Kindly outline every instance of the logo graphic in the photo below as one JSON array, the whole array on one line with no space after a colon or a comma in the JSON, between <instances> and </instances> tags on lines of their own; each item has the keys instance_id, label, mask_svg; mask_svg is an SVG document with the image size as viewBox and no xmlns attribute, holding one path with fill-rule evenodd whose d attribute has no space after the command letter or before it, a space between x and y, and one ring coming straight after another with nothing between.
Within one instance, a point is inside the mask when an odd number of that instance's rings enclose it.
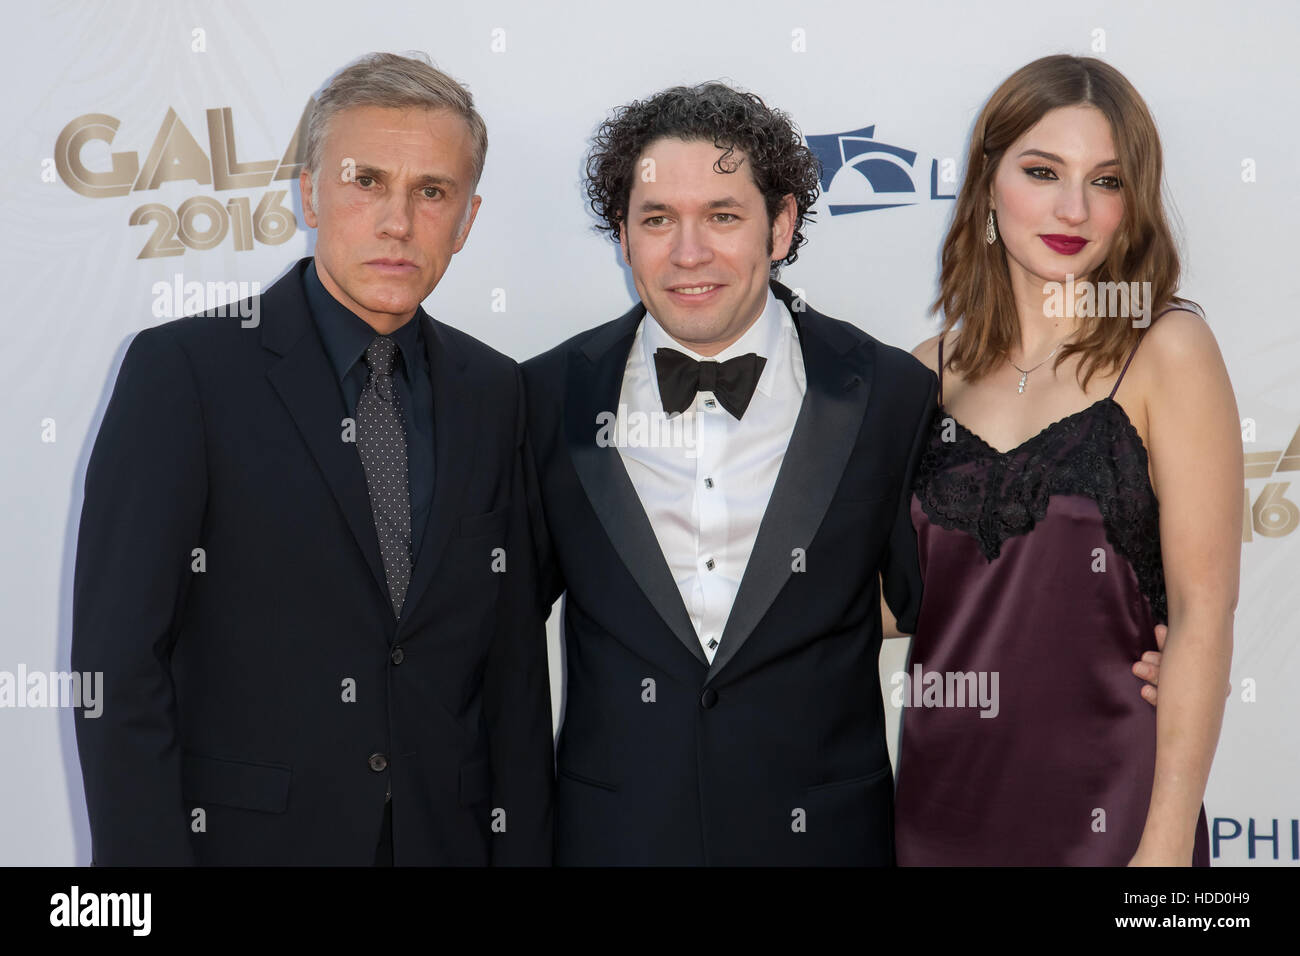
<instances>
[{"instance_id":1,"label":"logo graphic","mask_svg":"<svg viewBox=\"0 0 1300 956\"><path fill-rule=\"evenodd\" d=\"M1292 533L1300 523L1300 507L1285 497L1291 481L1268 482L1252 505L1249 488L1243 489L1243 519L1242 542L1251 542L1255 533L1272 539ZM1300 472L1300 429L1297 430L1287 449L1244 454L1245 476L1247 480L1269 478L1284 472Z\"/></svg>"},{"instance_id":2,"label":"logo graphic","mask_svg":"<svg viewBox=\"0 0 1300 956\"><path fill-rule=\"evenodd\" d=\"M832 216L919 204L926 197L917 191L913 176L918 152L878 141L874 138L875 126L871 125L850 132L806 136L807 144L822 165L820 185ZM955 184L955 163L950 159L943 160L942 177L939 157L930 162L929 200L954 200L957 194L941 194L940 181ZM839 176L840 170L851 170L858 175Z\"/></svg>"},{"instance_id":3,"label":"logo graphic","mask_svg":"<svg viewBox=\"0 0 1300 956\"><path fill-rule=\"evenodd\" d=\"M170 107L142 164L139 151L111 151L121 121L111 115L92 113L75 118L61 131L55 145L54 164L60 178L71 190L90 198L108 198L158 190L167 182L185 181L215 192L265 190L259 194L232 196L224 204L205 190L182 201L176 208L160 202L147 202L131 211L129 226L154 225L154 229L137 258L181 256L187 249L202 251L218 247L230 234L235 251L250 251L256 243L279 245L294 236L298 225L293 211L284 204L290 190L270 188L274 182L296 182L304 160L306 129L315 102L309 100L281 158L239 160L231 107L206 109L207 152Z\"/></svg>"}]
</instances>

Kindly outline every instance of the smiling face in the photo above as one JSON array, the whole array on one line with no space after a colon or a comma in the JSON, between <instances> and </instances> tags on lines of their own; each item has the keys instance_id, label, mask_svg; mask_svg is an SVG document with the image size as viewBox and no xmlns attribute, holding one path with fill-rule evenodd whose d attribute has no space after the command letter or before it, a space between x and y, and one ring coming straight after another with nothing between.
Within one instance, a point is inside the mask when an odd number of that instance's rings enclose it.
<instances>
[{"instance_id":1,"label":"smiling face","mask_svg":"<svg viewBox=\"0 0 1300 956\"><path fill-rule=\"evenodd\" d=\"M1125 209L1111 127L1105 116L1093 106L1071 106L1050 110L1005 151L990 188L998 234L1005 248L1014 288L1040 291L1046 281L1064 282L1068 273L1080 282L1104 262Z\"/></svg>"},{"instance_id":2,"label":"smiling face","mask_svg":"<svg viewBox=\"0 0 1300 956\"><path fill-rule=\"evenodd\" d=\"M466 122L451 110L405 109L363 106L346 109L331 118L322 147L321 166L314 194L307 170L300 177L306 223L318 231L314 258L320 279L330 294L383 335L405 324L440 280L454 254L464 246L481 200L473 193L472 137Z\"/></svg>"},{"instance_id":3,"label":"smiling face","mask_svg":"<svg viewBox=\"0 0 1300 956\"><path fill-rule=\"evenodd\" d=\"M793 233L795 200L788 195L780 213L770 223L765 202L740 151L733 152L724 166L740 161L734 172L719 172L714 166L725 151L705 141L664 138L651 142L639 158L619 239L643 304L674 340L701 355L715 355L737 340L760 316L767 296L770 262L786 257Z\"/></svg>"}]
</instances>

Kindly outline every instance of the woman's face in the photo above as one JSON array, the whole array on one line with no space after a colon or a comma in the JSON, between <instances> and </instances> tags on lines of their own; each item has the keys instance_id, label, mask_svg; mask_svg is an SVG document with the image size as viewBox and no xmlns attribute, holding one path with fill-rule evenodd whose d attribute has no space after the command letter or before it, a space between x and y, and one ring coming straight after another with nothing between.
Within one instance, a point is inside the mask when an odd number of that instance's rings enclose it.
<instances>
[{"instance_id":1,"label":"woman's face","mask_svg":"<svg viewBox=\"0 0 1300 956\"><path fill-rule=\"evenodd\" d=\"M1110 122L1093 106L1070 106L1049 111L1004 152L989 191L996 224L1016 287L1041 286L1047 282L1064 282L1071 273L1076 283L1085 280L1105 259L1125 210Z\"/></svg>"}]
</instances>

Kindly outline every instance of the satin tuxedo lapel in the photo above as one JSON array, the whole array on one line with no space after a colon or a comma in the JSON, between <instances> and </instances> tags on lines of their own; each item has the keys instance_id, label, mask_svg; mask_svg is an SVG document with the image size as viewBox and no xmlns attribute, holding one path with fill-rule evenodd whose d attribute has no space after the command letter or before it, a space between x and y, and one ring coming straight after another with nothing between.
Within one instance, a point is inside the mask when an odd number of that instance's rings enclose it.
<instances>
[{"instance_id":1,"label":"satin tuxedo lapel","mask_svg":"<svg viewBox=\"0 0 1300 956\"><path fill-rule=\"evenodd\" d=\"M301 276L305 259L261 295L262 345L280 357L267 371L267 376L292 417L326 481L380 590L388 594L364 471L354 443L343 441L343 420L347 415L335 374L313 324L302 288Z\"/></svg>"},{"instance_id":2,"label":"satin tuxedo lapel","mask_svg":"<svg viewBox=\"0 0 1300 956\"><path fill-rule=\"evenodd\" d=\"M574 465L588 498L616 551L656 611L691 655L708 667L706 683L713 680L751 636L793 571L794 548L808 548L828 508L854 446L870 395L874 352L800 301L783 285L773 281L772 290L791 312L798 333L808 385L787 451L713 663L709 665L641 501L614 444L602 447L595 442L599 414L617 410L629 349L646 309L640 302L602 334L587 342L569 366L566 404L566 435Z\"/></svg>"},{"instance_id":3,"label":"satin tuxedo lapel","mask_svg":"<svg viewBox=\"0 0 1300 956\"><path fill-rule=\"evenodd\" d=\"M709 665L648 518L615 444L598 445L599 415L616 413L627 360L637 327L646 313L640 302L606 330L586 343L569 364L566 387L565 433L575 471L602 526L626 568L662 619L690 654L704 666Z\"/></svg>"},{"instance_id":4,"label":"satin tuxedo lapel","mask_svg":"<svg viewBox=\"0 0 1300 956\"><path fill-rule=\"evenodd\" d=\"M855 445L871 390L874 350L843 332L830 320L811 309L782 284L773 281L772 290L789 309L796 327L806 373L805 395L778 476L706 682L713 681L745 644L793 572L796 548L807 549L823 519Z\"/></svg>"}]
</instances>

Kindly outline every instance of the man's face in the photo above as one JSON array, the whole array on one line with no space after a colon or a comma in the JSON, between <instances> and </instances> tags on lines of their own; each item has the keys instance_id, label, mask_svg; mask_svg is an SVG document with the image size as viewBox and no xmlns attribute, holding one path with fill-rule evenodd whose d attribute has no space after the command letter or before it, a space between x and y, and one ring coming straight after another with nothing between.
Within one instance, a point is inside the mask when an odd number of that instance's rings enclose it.
<instances>
[{"instance_id":1,"label":"man's face","mask_svg":"<svg viewBox=\"0 0 1300 956\"><path fill-rule=\"evenodd\" d=\"M714 166L725 151L706 141L664 138L650 142L638 160L626 218L620 231L620 241L642 301L673 339L701 355L715 355L738 339L761 314L767 294L770 262L786 256L793 234L796 207L793 196L787 196L779 214L770 223L763 196L754 181L747 158L737 149L725 165L741 164L733 173L719 172Z\"/></svg>"},{"instance_id":2,"label":"man's face","mask_svg":"<svg viewBox=\"0 0 1300 956\"><path fill-rule=\"evenodd\" d=\"M318 231L314 260L322 283L334 297L384 335L404 324L441 279L453 255L464 246L481 200L473 193L472 137L466 122L451 110L403 109L363 106L347 109L335 115L327 128L315 194L307 170L300 177L306 223Z\"/></svg>"}]
</instances>

